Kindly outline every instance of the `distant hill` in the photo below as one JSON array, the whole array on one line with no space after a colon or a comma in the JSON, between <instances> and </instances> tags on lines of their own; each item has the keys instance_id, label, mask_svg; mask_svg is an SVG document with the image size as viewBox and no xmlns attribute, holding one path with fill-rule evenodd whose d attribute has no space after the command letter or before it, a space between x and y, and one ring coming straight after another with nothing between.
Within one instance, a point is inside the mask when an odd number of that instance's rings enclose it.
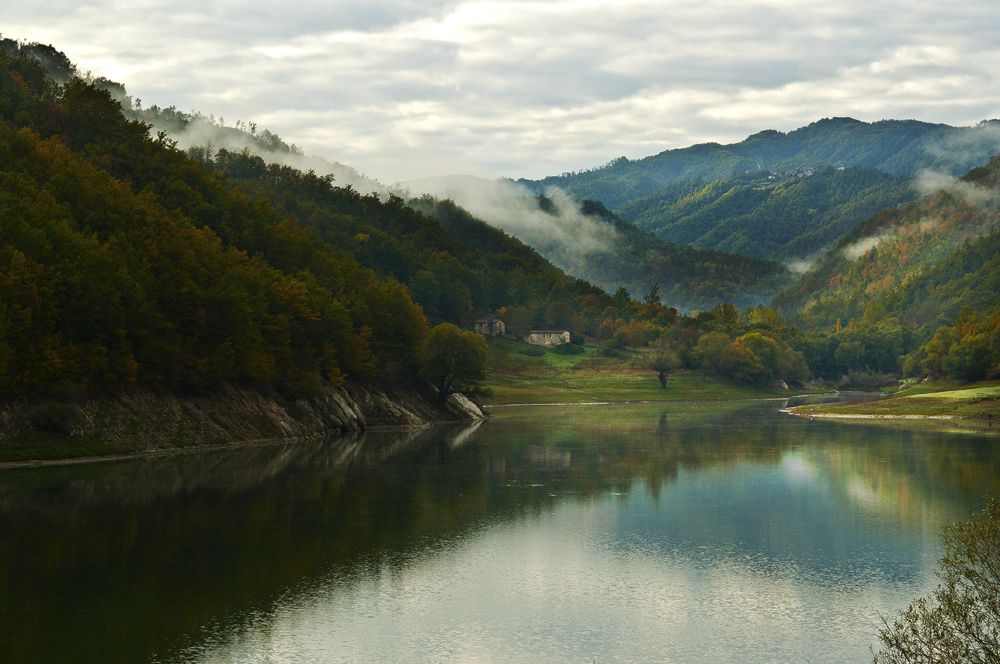
<instances>
[{"instance_id":1,"label":"distant hill","mask_svg":"<svg viewBox=\"0 0 1000 664\"><path fill-rule=\"evenodd\" d=\"M700 178L706 181L719 180L746 173L763 170L788 173L807 167L857 167L875 168L896 176L911 176L928 169L957 177L1000 151L1000 120L985 121L974 127L955 127L912 120L886 120L868 123L850 118L829 118L787 133L771 130L759 132L738 143L725 145L710 143L666 151L638 160L621 157L599 168L540 179L518 181L539 194L555 186L577 198L599 200L614 211L631 201L649 196L673 183Z\"/></svg>"},{"instance_id":2,"label":"distant hill","mask_svg":"<svg viewBox=\"0 0 1000 664\"><path fill-rule=\"evenodd\" d=\"M795 282L775 297L772 305L784 314L795 314L800 321L811 327L834 325L838 318L845 322L863 316L870 304L885 306L889 314L901 316L917 326L952 320L964 304L983 310L995 309L1000 302L997 295L997 237L995 229L1000 217L1000 156L983 166L975 168L956 182L925 201L902 209L886 210L864 221L847 234L821 259Z\"/></svg>"},{"instance_id":3,"label":"distant hill","mask_svg":"<svg viewBox=\"0 0 1000 664\"><path fill-rule=\"evenodd\" d=\"M667 242L622 220L598 201L582 201L581 212L588 217L599 220L614 230L613 240L580 255L575 265L563 265L564 258L556 251L543 254L566 271L601 286L610 292L620 285L626 286L634 297L642 297L656 282L661 286L663 302L684 311L709 309L721 302L728 302L742 309L768 303L770 295L792 280L791 272L782 263L711 249L701 249L681 244Z\"/></svg>"},{"instance_id":4,"label":"distant hill","mask_svg":"<svg viewBox=\"0 0 1000 664\"><path fill-rule=\"evenodd\" d=\"M623 218L667 241L708 249L717 249L755 257L793 262L807 258L826 248L864 219L884 209L917 201L918 193L910 178L893 176L871 168L810 169L796 175L778 176L762 171L708 182L700 178L671 184L655 194L625 204L617 212Z\"/></svg>"},{"instance_id":5,"label":"distant hill","mask_svg":"<svg viewBox=\"0 0 1000 664\"><path fill-rule=\"evenodd\" d=\"M527 244L566 273L586 280L611 293L624 286L633 297L640 298L656 284L660 286L663 303L683 311L710 309L722 300L744 307L767 303L775 293L793 280L792 273L781 263L721 251L701 249L665 241L621 219L599 202L574 199L558 193L534 196L524 187L509 180L490 181L467 176L430 178L398 184L411 195L410 206L441 219L448 232L476 247L478 241L470 235L479 219ZM454 224L463 217L467 217L460 227ZM413 192L430 192L419 198Z\"/></svg>"}]
</instances>

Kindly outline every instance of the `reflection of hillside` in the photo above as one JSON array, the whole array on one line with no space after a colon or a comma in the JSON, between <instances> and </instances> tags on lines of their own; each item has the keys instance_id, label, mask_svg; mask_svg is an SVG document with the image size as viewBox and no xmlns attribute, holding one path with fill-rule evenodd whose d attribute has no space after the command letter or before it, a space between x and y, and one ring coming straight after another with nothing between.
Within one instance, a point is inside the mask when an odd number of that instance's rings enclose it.
<instances>
[{"instance_id":1,"label":"reflection of hillside","mask_svg":"<svg viewBox=\"0 0 1000 664\"><path fill-rule=\"evenodd\" d=\"M499 480L526 486L544 486L546 491L594 500L613 492L626 494L629 507L619 514L619 538L640 537L642 546L669 551L681 543L704 559L767 560L761 573L776 572L771 566L794 560L801 574L852 583L879 577L906 578L920 568L919 541L945 524L964 518L968 506L978 504L985 492L1000 489L1000 445L988 439L900 429L885 429L773 416L778 404L755 403L726 409L722 404L658 404L605 412L603 417L570 409L545 411L544 423L527 417L500 430L508 443L502 466L493 469ZM868 549L858 550L855 543L864 541Z\"/></svg>"},{"instance_id":2,"label":"reflection of hillside","mask_svg":"<svg viewBox=\"0 0 1000 664\"><path fill-rule=\"evenodd\" d=\"M891 518L904 527L949 522L966 517L964 513L956 513L955 505L976 501L986 493L996 495L1000 488L1000 443L989 438L932 431L863 427L863 431L853 437L852 444L829 446L812 451L809 456L819 465L826 467L840 489L860 509ZM844 438L856 424L839 423L836 429Z\"/></svg>"},{"instance_id":3,"label":"reflection of hillside","mask_svg":"<svg viewBox=\"0 0 1000 664\"><path fill-rule=\"evenodd\" d=\"M483 492L477 477L450 474L447 439L462 434L458 425L431 429L381 432L335 439L97 465L44 468L0 473L0 643L4 643L4 661L63 662L145 661L178 646L177 634L197 635L204 626L237 608L265 608L279 593L335 569L351 569L383 555L395 560L421 539L432 541L468 527L482 516L482 504L455 499Z\"/></svg>"},{"instance_id":4,"label":"reflection of hillside","mask_svg":"<svg viewBox=\"0 0 1000 664\"><path fill-rule=\"evenodd\" d=\"M855 526L844 514L855 507L872 513L871 526L891 537L921 524L951 522L1000 478L998 446L975 438L890 430L775 416L775 402L700 402L622 406L512 409L474 429L443 427L417 431L382 432L330 440L97 465L24 470L0 473L0 638L13 661L140 661L183 647L178 634L198 639L204 626L234 612L267 611L280 594L379 565L398 568L416 553L467 537L481 528L550 512L561 502L597 501L616 493L658 515L661 529L710 547L724 540L741 541L761 552L830 547L832 558ZM824 512L801 498L818 492L831 507ZM106 639L108 625L116 626L117 639ZM631 509L620 514L626 526Z\"/></svg>"},{"instance_id":5,"label":"reflection of hillside","mask_svg":"<svg viewBox=\"0 0 1000 664\"><path fill-rule=\"evenodd\" d=\"M380 464L442 435L450 437L468 436L478 423L440 426L432 433L426 429L400 429L373 433L353 432L342 435L293 443L270 443L224 450L120 462L40 469L6 471L0 478L8 480L0 483L0 512L18 509L42 509L49 502L74 509L89 509L105 503L140 504L206 491L214 491L235 495L261 485L279 475L301 467L319 467L337 469Z\"/></svg>"},{"instance_id":6,"label":"reflection of hillside","mask_svg":"<svg viewBox=\"0 0 1000 664\"><path fill-rule=\"evenodd\" d=\"M747 462L777 465L796 457L860 507L891 517L901 526L948 522L966 516L954 506L1000 491L1000 444L992 439L916 429L878 427L772 416L778 404L755 402L694 403L592 408L539 408L485 425L481 433L487 441L493 427L500 423L507 451L503 477L522 476L537 481L556 474L564 488L578 494L598 493L612 482L628 487L638 480L655 496L681 472L729 467ZM517 455L522 446L527 452L522 458Z\"/></svg>"}]
</instances>

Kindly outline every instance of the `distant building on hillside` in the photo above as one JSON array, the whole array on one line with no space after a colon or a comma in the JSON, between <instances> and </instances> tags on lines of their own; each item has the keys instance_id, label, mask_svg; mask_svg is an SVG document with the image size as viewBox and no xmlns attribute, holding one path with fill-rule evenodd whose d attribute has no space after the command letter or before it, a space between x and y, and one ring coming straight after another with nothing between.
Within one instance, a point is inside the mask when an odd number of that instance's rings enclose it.
<instances>
[{"instance_id":1,"label":"distant building on hillside","mask_svg":"<svg viewBox=\"0 0 1000 664\"><path fill-rule=\"evenodd\" d=\"M565 330L532 330L525 336L525 341L530 344L548 346L557 346L571 341L571 335L569 331Z\"/></svg>"},{"instance_id":2,"label":"distant building on hillside","mask_svg":"<svg viewBox=\"0 0 1000 664\"><path fill-rule=\"evenodd\" d=\"M474 321L474 331L485 336L503 336L505 333L505 325L503 321L491 315L489 317L480 319Z\"/></svg>"}]
</instances>

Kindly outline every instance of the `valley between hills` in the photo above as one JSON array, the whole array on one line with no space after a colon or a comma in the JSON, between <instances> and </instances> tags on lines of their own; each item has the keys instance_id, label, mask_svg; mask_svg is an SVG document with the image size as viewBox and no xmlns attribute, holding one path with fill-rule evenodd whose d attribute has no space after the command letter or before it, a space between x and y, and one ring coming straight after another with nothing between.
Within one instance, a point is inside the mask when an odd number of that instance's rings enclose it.
<instances>
[{"instance_id":1,"label":"valley between hills","mask_svg":"<svg viewBox=\"0 0 1000 664\"><path fill-rule=\"evenodd\" d=\"M762 131L735 145L704 144L538 180L429 179L387 185L305 152L269 131L168 108L141 108L121 83L82 75L56 47L3 40L0 47L0 390L7 405L0 427L0 461L129 452L124 430L149 430L149 412L120 405L145 400L173 400L156 424L158 445L176 448L195 426L204 444L476 417L479 405L562 401L750 398L826 391L977 390L959 398L895 398L850 408L937 415L948 401L958 417L987 418L996 410L1000 359L1000 158L1000 120L961 128L910 120L867 123L849 118L826 118L791 132ZM243 430L196 404L239 393L262 425ZM571 343L541 350L522 341L534 329L568 330ZM473 322L490 316L504 322L505 338L486 339L472 331ZM96 424L97 403L117 404L115 426Z\"/></svg>"}]
</instances>

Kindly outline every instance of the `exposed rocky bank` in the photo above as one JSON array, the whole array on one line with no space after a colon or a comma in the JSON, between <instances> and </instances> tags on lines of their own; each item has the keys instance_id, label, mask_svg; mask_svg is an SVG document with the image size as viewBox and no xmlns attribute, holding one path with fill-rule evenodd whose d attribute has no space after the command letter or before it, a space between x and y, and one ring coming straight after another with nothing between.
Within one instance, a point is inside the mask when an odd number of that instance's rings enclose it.
<instances>
[{"instance_id":1,"label":"exposed rocky bank","mask_svg":"<svg viewBox=\"0 0 1000 664\"><path fill-rule=\"evenodd\" d=\"M421 427L437 421L474 421L487 417L477 405L461 394L450 395L444 403L412 390L398 391L390 396L377 390L348 385L329 389L325 397L291 402L234 386L227 386L210 395L183 397L137 389L112 397L96 398L73 404L53 404L49 402L16 401L0 403L0 451L55 442L71 446L75 443L117 448L124 452L138 452L276 439L305 439L327 434L365 430L375 426Z\"/></svg>"}]
</instances>

